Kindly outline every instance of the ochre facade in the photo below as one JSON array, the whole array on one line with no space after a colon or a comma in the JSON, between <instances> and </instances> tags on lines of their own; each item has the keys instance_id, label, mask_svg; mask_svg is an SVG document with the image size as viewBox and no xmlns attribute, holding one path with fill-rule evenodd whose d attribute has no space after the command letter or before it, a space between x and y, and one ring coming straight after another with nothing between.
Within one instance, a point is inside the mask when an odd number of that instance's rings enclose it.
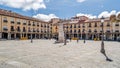
<instances>
[{"instance_id":1,"label":"ochre facade","mask_svg":"<svg viewBox=\"0 0 120 68\"><path fill-rule=\"evenodd\" d=\"M25 37L29 39L30 39L32 35L32 38L38 39L45 38L56 38L58 37L58 33L59 27L58 29L58 24L60 21L60 19L56 18L55 18L48 22L46 22L33 18L21 15L7 10L0 9L0 39L20 39ZM71 38L75 38L84 39L93 40L95 38L101 39L102 34L101 36L102 28L101 28L103 25L104 32L104 39L107 40L118 40L120 37L120 21L111 22L110 19L111 18L106 18L105 17L104 22L102 26L101 23L101 19L98 18L94 19L90 19L84 16L79 16L81 17L74 17L70 19L69 20L69 21L64 23L64 21L62 21L64 29L65 36L67 39Z\"/></svg>"}]
</instances>

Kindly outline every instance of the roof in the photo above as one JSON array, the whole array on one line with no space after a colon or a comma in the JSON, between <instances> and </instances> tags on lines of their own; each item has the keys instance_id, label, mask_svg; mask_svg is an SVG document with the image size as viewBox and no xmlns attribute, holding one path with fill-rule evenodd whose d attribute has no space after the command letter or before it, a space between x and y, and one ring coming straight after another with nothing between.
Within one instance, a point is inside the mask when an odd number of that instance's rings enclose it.
<instances>
[{"instance_id":1,"label":"roof","mask_svg":"<svg viewBox=\"0 0 120 68\"><path fill-rule=\"evenodd\" d=\"M23 19L36 21L41 22L48 23L46 22L35 18L22 15L19 14L8 10L0 9L0 15L3 15L13 17L19 18Z\"/></svg>"}]
</instances>

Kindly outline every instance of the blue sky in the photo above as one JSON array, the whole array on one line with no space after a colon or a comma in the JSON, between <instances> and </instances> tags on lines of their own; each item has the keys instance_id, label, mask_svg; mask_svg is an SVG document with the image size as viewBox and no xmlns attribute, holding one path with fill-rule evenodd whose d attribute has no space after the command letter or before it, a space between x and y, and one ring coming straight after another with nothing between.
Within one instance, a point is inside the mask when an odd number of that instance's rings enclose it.
<instances>
[{"instance_id":1,"label":"blue sky","mask_svg":"<svg viewBox=\"0 0 120 68\"><path fill-rule=\"evenodd\" d=\"M45 19L46 18L48 17L46 16L50 17L48 16L52 17L52 16L54 17L65 18L69 18L75 16L77 14L83 14L84 16L84 14L88 15L86 14L90 15L89 14L93 16L99 16L102 12L107 11L109 15L111 13L109 12L116 11L112 13L116 13L120 11L120 0L35 0L33 1L37 1L33 3L32 0L18 0L14 1L16 0L0 0L0 8L14 11L15 12L19 13L23 15L30 16L34 16L32 15L36 16L37 14L39 18L41 18L45 16L46 15ZM40 4L40 5L36 7L37 6L32 7L34 6L30 6L33 4ZM17 4L18 3L17 1L21 1L19 2L21 3ZM26 6L28 7L27 9L25 8ZM41 14L43 15L41 16L38 15L38 14L42 15ZM50 16L50 14L51 14L53 15ZM27 5L28 3L30 5ZM24 6L25 4L25 7Z\"/></svg>"}]
</instances>

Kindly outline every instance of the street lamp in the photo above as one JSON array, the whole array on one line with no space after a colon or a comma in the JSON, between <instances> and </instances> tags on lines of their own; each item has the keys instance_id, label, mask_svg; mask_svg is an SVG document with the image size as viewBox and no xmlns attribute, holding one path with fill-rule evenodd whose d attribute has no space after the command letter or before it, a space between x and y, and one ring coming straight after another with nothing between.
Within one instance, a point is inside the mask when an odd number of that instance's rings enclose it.
<instances>
[{"instance_id":1,"label":"street lamp","mask_svg":"<svg viewBox=\"0 0 120 68\"><path fill-rule=\"evenodd\" d=\"M106 61L112 61L112 60L108 58L105 52L104 45L104 32L103 27L104 19L106 19L102 16L101 20L102 32L102 39L101 44L101 48L100 52L106 57Z\"/></svg>"}]
</instances>

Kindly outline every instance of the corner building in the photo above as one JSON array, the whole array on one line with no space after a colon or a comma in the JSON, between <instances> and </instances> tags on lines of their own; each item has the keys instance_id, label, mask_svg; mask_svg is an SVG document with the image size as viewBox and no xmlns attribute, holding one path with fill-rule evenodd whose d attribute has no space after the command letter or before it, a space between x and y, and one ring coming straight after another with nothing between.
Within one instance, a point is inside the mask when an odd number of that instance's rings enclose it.
<instances>
[{"instance_id":1,"label":"corner building","mask_svg":"<svg viewBox=\"0 0 120 68\"><path fill-rule=\"evenodd\" d=\"M46 22L30 17L24 16L14 12L6 10L0 9L0 39L19 39L25 37L27 37L29 39L31 36L36 39L39 38L37 39L42 38L50 38L52 34L52 25L50 23Z\"/></svg>"},{"instance_id":2,"label":"corner building","mask_svg":"<svg viewBox=\"0 0 120 68\"><path fill-rule=\"evenodd\" d=\"M101 23L101 19L99 18L94 19L90 19L84 16L81 16L77 17L73 17L66 23L64 23L64 31L66 35L65 35L67 39L72 38L77 38L81 39L94 40L96 38L101 40L102 36L102 26L103 26L104 38L104 40L118 40L120 37L120 21L112 22L111 23L110 18L105 18L104 21L103 25ZM56 36L54 37L58 36L58 29L60 28L56 28L59 26L57 25L53 25L54 29L54 35L52 36ZM58 21L54 19L53 21L55 22Z\"/></svg>"}]
</instances>

